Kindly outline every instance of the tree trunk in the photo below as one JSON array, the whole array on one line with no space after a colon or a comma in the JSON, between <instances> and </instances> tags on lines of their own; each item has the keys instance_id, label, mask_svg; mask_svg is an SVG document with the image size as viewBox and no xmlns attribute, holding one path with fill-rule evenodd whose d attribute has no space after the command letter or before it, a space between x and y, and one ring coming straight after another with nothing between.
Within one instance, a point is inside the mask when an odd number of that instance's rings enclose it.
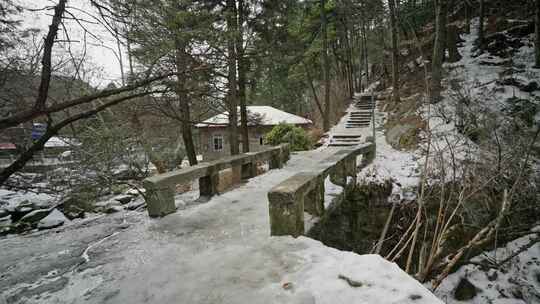
<instances>
[{"instance_id":1,"label":"tree trunk","mask_svg":"<svg viewBox=\"0 0 540 304\"><path fill-rule=\"evenodd\" d=\"M447 40L446 45L449 53L448 62L452 63L458 61L462 58L458 50L457 45L459 38L459 34L457 33L457 29L455 25L452 25L447 27L446 42Z\"/></svg>"},{"instance_id":2,"label":"tree trunk","mask_svg":"<svg viewBox=\"0 0 540 304\"><path fill-rule=\"evenodd\" d=\"M536 0L535 11L535 66L536 68L540 68L540 0Z\"/></svg>"},{"instance_id":3,"label":"tree trunk","mask_svg":"<svg viewBox=\"0 0 540 304\"><path fill-rule=\"evenodd\" d=\"M392 69L392 81L393 93L392 97L394 102L399 102L400 98L399 68L399 54L397 36L397 26L395 12L395 5L394 0L388 0L389 9L390 15L391 37Z\"/></svg>"},{"instance_id":4,"label":"tree trunk","mask_svg":"<svg viewBox=\"0 0 540 304\"><path fill-rule=\"evenodd\" d=\"M479 16L478 33L478 39L477 44L480 51L481 52L485 51L484 50L484 19L485 9L484 0L480 0Z\"/></svg>"},{"instance_id":5,"label":"tree trunk","mask_svg":"<svg viewBox=\"0 0 540 304\"><path fill-rule=\"evenodd\" d=\"M470 33L471 27L471 8L468 1L466 0L464 1L464 5L466 20L465 31L468 35Z\"/></svg>"},{"instance_id":6,"label":"tree trunk","mask_svg":"<svg viewBox=\"0 0 540 304\"><path fill-rule=\"evenodd\" d=\"M246 68L247 70L244 46L243 27L245 16L244 5L244 0L238 0L238 25L237 46L238 68L238 92L240 104L241 124L242 148L242 152L247 154L250 150L248 123L248 116L246 102Z\"/></svg>"},{"instance_id":7,"label":"tree trunk","mask_svg":"<svg viewBox=\"0 0 540 304\"><path fill-rule=\"evenodd\" d=\"M193 138L190 114L190 107L186 87L186 66L188 65L187 58L188 55L185 51L185 44L177 38L175 42L176 54L176 62L177 78L176 93L178 97L179 106L181 118L181 125L182 137L186 151L186 154L190 165L192 166L197 164L196 152Z\"/></svg>"},{"instance_id":8,"label":"tree trunk","mask_svg":"<svg viewBox=\"0 0 540 304\"><path fill-rule=\"evenodd\" d=\"M436 0L436 9L435 40L433 49L432 64L432 73L430 89L430 99L431 103L437 103L440 99L441 84L442 72L442 66L445 50L445 34L446 24L447 4L447 0Z\"/></svg>"},{"instance_id":9,"label":"tree trunk","mask_svg":"<svg viewBox=\"0 0 540 304\"><path fill-rule=\"evenodd\" d=\"M331 106L330 101L330 65L328 55L328 48L327 27L327 23L325 7L325 0L320 0L320 13L322 36L322 41L323 47L322 51L324 87L325 87L324 96L324 104L325 108L323 118L323 127L324 133L330 129L330 110Z\"/></svg>"},{"instance_id":10,"label":"tree trunk","mask_svg":"<svg viewBox=\"0 0 540 304\"><path fill-rule=\"evenodd\" d=\"M370 71L368 54L367 35L367 28L365 22L363 22L363 29L362 33L363 45L364 59L366 78L366 89L369 84L370 78Z\"/></svg>"},{"instance_id":11,"label":"tree trunk","mask_svg":"<svg viewBox=\"0 0 540 304\"><path fill-rule=\"evenodd\" d=\"M235 47L237 19L236 18L236 0L227 0L226 14L227 30L228 37L227 38L227 46L228 80L228 92L227 99L229 115L229 137L230 151L231 155L239 154L238 127L238 104L237 97L238 99L237 88L237 56Z\"/></svg>"}]
</instances>

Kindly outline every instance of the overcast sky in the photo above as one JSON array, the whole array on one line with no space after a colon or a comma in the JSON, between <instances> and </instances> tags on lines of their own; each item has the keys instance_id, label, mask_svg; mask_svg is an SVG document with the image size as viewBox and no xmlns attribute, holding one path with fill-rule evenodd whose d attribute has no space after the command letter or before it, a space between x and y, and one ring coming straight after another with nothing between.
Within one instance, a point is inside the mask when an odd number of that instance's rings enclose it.
<instances>
[{"instance_id":1,"label":"overcast sky","mask_svg":"<svg viewBox=\"0 0 540 304\"><path fill-rule=\"evenodd\" d=\"M112 35L108 32L104 26L93 21L91 17L83 12L88 12L93 15L98 16L96 10L92 8L89 0L72 0L68 2L68 11L82 21L83 26L96 37L85 33L82 27L76 21L64 19L64 24L72 42L70 44L71 52L80 56L84 51L84 40L86 36L86 69L93 68L96 70L89 76L84 77L94 85L99 86L104 86L113 81L120 83L120 70L118 56L114 54L117 53L117 45ZM36 28L41 30L40 34L40 40L47 34L47 30L52 20L52 16L53 12L52 8L59 1L47 0L19 0L25 9L22 18L22 27L26 29L31 28ZM62 56L66 56L67 44L62 45L57 44L54 50L56 58ZM68 40L62 27L58 35L58 40ZM128 66L124 55L124 66ZM43 10L48 7L51 9ZM70 17L69 13L65 16Z\"/></svg>"}]
</instances>

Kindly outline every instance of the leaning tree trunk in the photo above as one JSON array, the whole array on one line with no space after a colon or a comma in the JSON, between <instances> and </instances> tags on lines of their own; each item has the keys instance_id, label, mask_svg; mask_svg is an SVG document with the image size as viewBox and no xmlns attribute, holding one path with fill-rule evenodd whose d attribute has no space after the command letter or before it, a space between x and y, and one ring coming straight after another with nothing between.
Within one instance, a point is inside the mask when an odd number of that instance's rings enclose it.
<instances>
[{"instance_id":1,"label":"leaning tree trunk","mask_svg":"<svg viewBox=\"0 0 540 304\"><path fill-rule=\"evenodd\" d=\"M430 89L430 99L431 103L437 103L440 99L441 84L442 72L442 65L444 57L445 49L445 40L446 24L447 4L447 0L436 0L436 15L435 36L435 40L433 49L432 64L432 71Z\"/></svg>"},{"instance_id":2,"label":"leaning tree trunk","mask_svg":"<svg viewBox=\"0 0 540 304\"><path fill-rule=\"evenodd\" d=\"M393 93L392 98L394 102L399 102L400 98L399 69L399 59L397 34L398 30L397 29L397 25L395 13L395 4L394 0L388 0L390 18L391 34L392 71L392 79Z\"/></svg>"},{"instance_id":3,"label":"leaning tree trunk","mask_svg":"<svg viewBox=\"0 0 540 304\"><path fill-rule=\"evenodd\" d=\"M238 127L238 104L237 97L238 99L237 88L237 64L236 66L237 56L235 47L237 19L236 18L236 5L235 0L227 0L226 14L227 30L228 37L227 38L227 44L228 82L228 91L227 100L229 115L229 137L230 151L231 155L239 154Z\"/></svg>"},{"instance_id":4,"label":"leaning tree trunk","mask_svg":"<svg viewBox=\"0 0 540 304\"><path fill-rule=\"evenodd\" d=\"M536 0L535 11L535 66L536 68L540 68L540 0Z\"/></svg>"},{"instance_id":5,"label":"leaning tree trunk","mask_svg":"<svg viewBox=\"0 0 540 304\"><path fill-rule=\"evenodd\" d=\"M324 85L325 89L324 94L324 106L323 125L323 129L326 133L330 128L330 111L331 107L330 100L330 64L328 56L328 46L327 27L327 23L325 7L325 0L320 0L320 14L323 46L322 53L323 68L324 80Z\"/></svg>"}]
</instances>

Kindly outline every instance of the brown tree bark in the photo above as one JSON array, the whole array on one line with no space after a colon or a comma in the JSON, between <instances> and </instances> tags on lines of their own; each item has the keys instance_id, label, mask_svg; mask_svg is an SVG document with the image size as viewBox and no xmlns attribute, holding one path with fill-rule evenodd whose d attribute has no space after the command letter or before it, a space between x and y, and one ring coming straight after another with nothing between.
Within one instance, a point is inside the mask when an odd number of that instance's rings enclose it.
<instances>
[{"instance_id":1,"label":"brown tree bark","mask_svg":"<svg viewBox=\"0 0 540 304\"><path fill-rule=\"evenodd\" d=\"M535 3L535 66L536 68L540 68L540 0L536 0Z\"/></svg>"},{"instance_id":2,"label":"brown tree bark","mask_svg":"<svg viewBox=\"0 0 540 304\"><path fill-rule=\"evenodd\" d=\"M324 104L323 127L323 131L327 132L330 128L330 111L331 107L330 100L330 64L328 56L328 47L327 26L327 22L325 6L326 0L320 0L320 16L321 22L322 42L323 46L322 51L323 71L324 85Z\"/></svg>"},{"instance_id":3,"label":"brown tree bark","mask_svg":"<svg viewBox=\"0 0 540 304\"><path fill-rule=\"evenodd\" d=\"M447 27L446 41L446 45L449 53L448 60L451 63L459 61L462 57L459 52L458 49L457 44L459 39L459 35L457 31L456 25L452 25Z\"/></svg>"},{"instance_id":4,"label":"brown tree bark","mask_svg":"<svg viewBox=\"0 0 540 304\"><path fill-rule=\"evenodd\" d=\"M227 100L229 116L229 126L228 124L230 151L231 155L239 154L238 125L238 103L237 80L237 57L235 44L237 27L236 12L236 0L227 0L226 7L227 39L227 50L228 80L228 89Z\"/></svg>"},{"instance_id":5,"label":"brown tree bark","mask_svg":"<svg viewBox=\"0 0 540 304\"><path fill-rule=\"evenodd\" d=\"M446 17L448 9L447 6L447 0L436 0L436 13L435 36L432 59L432 71L430 87L430 103L437 103L440 99L442 71L442 65L444 57L445 49Z\"/></svg>"},{"instance_id":6,"label":"brown tree bark","mask_svg":"<svg viewBox=\"0 0 540 304\"><path fill-rule=\"evenodd\" d=\"M399 56L397 31L397 25L395 13L395 4L394 0L388 0L389 12L390 16L391 36L391 42L392 64L392 81L393 93L392 98L394 102L400 102L400 92L399 69Z\"/></svg>"},{"instance_id":7,"label":"brown tree bark","mask_svg":"<svg viewBox=\"0 0 540 304\"><path fill-rule=\"evenodd\" d=\"M247 62L245 57L244 42L244 36L243 26L245 19L245 5L244 0L238 0L238 26L237 44L238 70L238 93L240 105L241 125L242 148L242 152L246 153L250 151L248 123L248 115L246 101L246 86Z\"/></svg>"},{"instance_id":8,"label":"brown tree bark","mask_svg":"<svg viewBox=\"0 0 540 304\"><path fill-rule=\"evenodd\" d=\"M485 5L484 0L480 0L479 14L478 35L477 46L478 44L478 48L482 53L484 50L484 34L485 36L484 29Z\"/></svg>"},{"instance_id":9,"label":"brown tree bark","mask_svg":"<svg viewBox=\"0 0 540 304\"><path fill-rule=\"evenodd\" d=\"M176 65L177 77L176 92L178 99L181 118L181 128L184 145L189 163L192 166L197 164L196 151L193 139L189 99L188 97L186 85L186 73L185 69L188 64L188 55L185 50L185 44L180 39L176 39L175 43L176 51Z\"/></svg>"},{"instance_id":10,"label":"brown tree bark","mask_svg":"<svg viewBox=\"0 0 540 304\"><path fill-rule=\"evenodd\" d=\"M365 23L364 21L362 25L363 27L362 34L363 44L364 62L365 66L366 80L366 88L369 84L370 80L370 71L369 62L368 51L368 47L367 42L368 44L367 35L367 28Z\"/></svg>"}]
</instances>

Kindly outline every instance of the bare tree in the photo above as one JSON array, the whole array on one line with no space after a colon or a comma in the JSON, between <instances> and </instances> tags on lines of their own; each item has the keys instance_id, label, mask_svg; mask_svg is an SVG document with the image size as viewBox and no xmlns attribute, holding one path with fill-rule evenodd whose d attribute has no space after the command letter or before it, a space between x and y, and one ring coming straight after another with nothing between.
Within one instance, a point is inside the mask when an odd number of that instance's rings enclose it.
<instances>
[{"instance_id":1,"label":"bare tree","mask_svg":"<svg viewBox=\"0 0 540 304\"><path fill-rule=\"evenodd\" d=\"M399 69L399 61L398 38L398 33L396 15L395 4L394 0L388 0L389 11L391 32L391 42L392 64L392 79L393 93L392 97L394 102L400 102L400 92Z\"/></svg>"},{"instance_id":2,"label":"bare tree","mask_svg":"<svg viewBox=\"0 0 540 304\"><path fill-rule=\"evenodd\" d=\"M433 103L439 102L440 98L442 71L442 67L445 51L446 24L448 7L447 6L447 0L436 0L436 15L435 38L432 59L432 67L430 91L430 101Z\"/></svg>"}]
</instances>

